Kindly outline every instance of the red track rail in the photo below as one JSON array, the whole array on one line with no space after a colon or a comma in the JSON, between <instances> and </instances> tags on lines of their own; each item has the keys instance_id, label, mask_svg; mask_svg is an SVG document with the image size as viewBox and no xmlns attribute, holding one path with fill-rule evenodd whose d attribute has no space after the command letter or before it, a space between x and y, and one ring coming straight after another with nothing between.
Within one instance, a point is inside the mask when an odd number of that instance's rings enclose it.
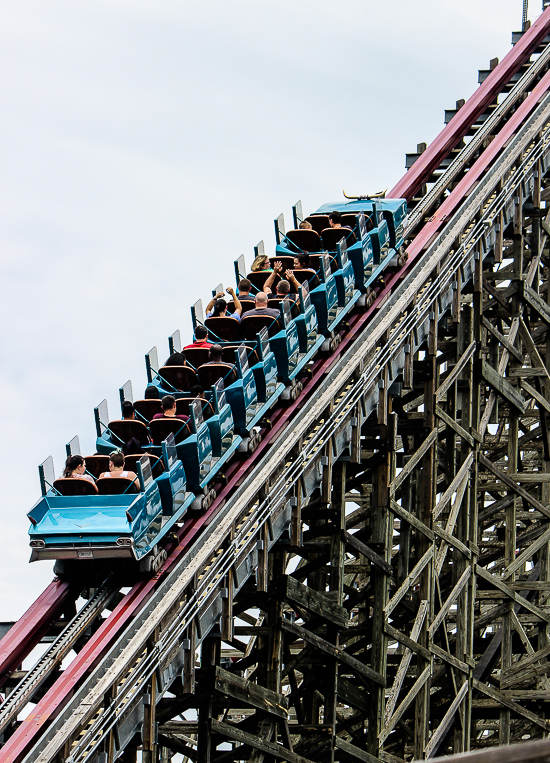
<instances>
[{"instance_id":1,"label":"red track rail","mask_svg":"<svg viewBox=\"0 0 550 763\"><path fill-rule=\"evenodd\" d=\"M70 585L55 579L0 641L0 685L2 685L9 676L40 641L47 632L62 610L71 592Z\"/></svg>"},{"instance_id":2,"label":"red track rail","mask_svg":"<svg viewBox=\"0 0 550 763\"><path fill-rule=\"evenodd\" d=\"M388 198L401 198L412 199L448 154L465 135L470 127L492 102L512 76L529 58L538 45L550 32L550 6L543 13L481 85L438 136L422 154L407 173L387 195Z\"/></svg>"}]
</instances>

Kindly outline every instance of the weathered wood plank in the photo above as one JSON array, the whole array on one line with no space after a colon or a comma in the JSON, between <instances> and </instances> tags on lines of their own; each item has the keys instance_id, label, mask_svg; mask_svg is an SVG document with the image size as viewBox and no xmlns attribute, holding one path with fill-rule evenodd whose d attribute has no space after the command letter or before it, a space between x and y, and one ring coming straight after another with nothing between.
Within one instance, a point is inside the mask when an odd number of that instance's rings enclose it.
<instances>
[{"instance_id":1,"label":"weathered wood plank","mask_svg":"<svg viewBox=\"0 0 550 763\"><path fill-rule=\"evenodd\" d=\"M480 565L476 565L476 574L481 577L501 591L507 594L509 598L519 604L529 612L544 621L550 623L550 615L534 605L525 598L518 594L511 588L503 582L501 578L492 574Z\"/></svg>"},{"instance_id":2,"label":"weathered wood plank","mask_svg":"<svg viewBox=\"0 0 550 763\"><path fill-rule=\"evenodd\" d=\"M448 390L462 372L464 368L475 352L476 347L476 343L474 340L467 348L450 373L445 379L436 391L436 399L438 403L444 398Z\"/></svg>"},{"instance_id":3,"label":"weathered wood plank","mask_svg":"<svg viewBox=\"0 0 550 763\"><path fill-rule=\"evenodd\" d=\"M523 414L526 412L526 401L519 392L485 360L481 359L479 362L478 372L487 383L499 394L503 397Z\"/></svg>"},{"instance_id":4,"label":"weathered wood plank","mask_svg":"<svg viewBox=\"0 0 550 763\"><path fill-rule=\"evenodd\" d=\"M391 510L404 521L405 521L432 541L435 537L433 531L419 519L394 501L395 500L390 500L390 506Z\"/></svg>"},{"instance_id":5,"label":"weathered wood plank","mask_svg":"<svg viewBox=\"0 0 550 763\"><path fill-rule=\"evenodd\" d=\"M453 429L459 437L467 442L473 448L475 444L474 437L470 434L459 424L450 417L440 406L436 405L435 412L436 416ZM478 439L481 439L478 434Z\"/></svg>"},{"instance_id":6,"label":"weathered wood plank","mask_svg":"<svg viewBox=\"0 0 550 763\"><path fill-rule=\"evenodd\" d=\"M550 326L550 308L542 299L525 281L521 281L519 293L522 298L539 316L545 322Z\"/></svg>"},{"instance_id":7,"label":"weathered wood plank","mask_svg":"<svg viewBox=\"0 0 550 763\"><path fill-rule=\"evenodd\" d=\"M502 677L506 679L522 671L526 668L534 665L542 659L550 655L550 645L547 646L520 660L502 671Z\"/></svg>"},{"instance_id":8,"label":"weathered wood plank","mask_svg":"<svg viewBox=\"0 0 550 763\"><path fill-rule=\"evenodd\" d=\"M401 690L404 681L412 658L413 650L416 652L418 647L424 652L425 648L417 643L420 632L427 614L429 604L428 600L423 600L417 613L410 637L401 638L405 635L398 631L387 623L384 625L387 633L390 628L395 634L387 634L392 636L407 647L403 655L395 677L393 685L387 698L384 717L384 725L387 725L397 703L397 699ZM422 655L429 660L429 653Z\"/></svg>"},{"instance_id":9,"label":"weathered wood plank","mask_svg":"<svg viewBox=\"0 0 550 763\"><path fill-rule=\"evenodd\" d=\"M468 664L460 660L432 642L430 642L429 647L430 652L467 675L469 672L469 668Z\"/></svg>"},{"instance_id":10,"label":"weathered wood plank","mask_svg":"<svg viewBox=\"0 0 550 763\"><path fill-rule=\"evenodd\" d=\"M479 690L487 696L497 701L503 706L513 711L522 717L526 718L547 731L550 731L550 723L534 713L526 709L520 704L515 702L501 692L476 679L473 679L473 688Z\"/></svg>"},{"instance_id":11,"label":"weathered wood plank","mask_svg":"<svg viewBox=\"0 0 550 763\"><path fill-rule=\"evenodd\" d=\"M386 617L390 615L393 610L406 594L410 587L419 576L423 570L433 557L433 546L430 546L416 565L405 579L400 587L390 600L384 609Z\"/></svg>"},{"instance_id":12,"label":"weathered wood plank","mask_svg":"<svg viewBox=\"0 0 550 763\"><path fill-rule=\"evenodd\" d=\"M432 636L442 622L445 616L460 594L469 579L471 575L471 567L467 567L462 574L435 618L428 630L429 634Z\"/></svg>"},{"instance_id":13,"label":"weathered wood plank","mask_svg":"<svg viewBox=\"0 0 550 763\"><path fill-rule=\"evenodd\" d=\"M307 643L311 644L353 670L368 680L385 687L386 683L384 677L344 651L304 628L291 623L283 618L281 625L282 629Z\"/></svg>"},{"instance_id":14,"label":"weathered wood plank","mask_svg":"<svg viewBox=\"0 0 550 763\"><path fill-rule=\"evenodd\" d=\"M497 330L487 319L488 318L482 317L482 324L495 336L503 347L520 362L523 363L523 356L506 337Z\"/></svg>"},{"instance_id":15,"label":"weathered wood plank","mask_svg":"<svg viewBox=\"0 0 550 763\"><path fill-rule=\"evenodd\" d=\"M393 571L391 565L387 563L384 559L377 554L365 544L359 540L352 534L344 530L344 538L346 545L353 549L355 551L365 556L388 575L392 575Z\"/></svg>"},{"instance_id":16,"label":"weathered wood plank","mask_svg":"<svg viewBox=\"0 0 550 763\"><path fill-rule=\"evenodd\" d=\"M347 627L349 618L347 610L323 594L316 591L300 582L293 577L289 576L283 576L281 584L281 595L288 600L293 602L305 608L309 611L326 619L343 628Z\"/></svg>"},{"instance_id":17,"label":"weathered wood plank","mask_svg":"<svg viewBox=\"0 0 550 763\"><path fill-rule=\"evenodd\" d=\"M431 737L424 751L427 759L434 756L446 733L454 719L455 714L467 693L469 686L467 681L465 681L459 691L443 718L440 724Z\"/></svg>"},{"instance_id":18,"label":"weathered wood plank","mask_svg":"<svg viewBox=\"0 0 550 763\"><path fill-rule=\"evenodd\" d=\"M365 691L359 688L350 680L344 677L340 677L338 680L338 696L342 701L343 703L347 704L363 713L367 714L371 711L370 696Z\"/></svg>"},{"instance_id":19,"label":"weathered wood plank","mask_svg":"<svg viewBox=\"0 0 550 763\"><path fill-rule=\"evenodd\" d=\"M288 719L288 699L282 695L244 679L219 667L216 667L214 687L216 691L234 698L241 702L284 719Z\"/></svg>"},{"instance_id":20,"label":"weathered wood plank","mask_svg":"<svg viewBox=\"0 0 550 763\"><path fill-rule=\"evenodd\" d=\"M366 763L379 763L379 758L377 758L366 751L355 746L340 737L335 737L335 747L358 760L360 760Z\"/></svg>"},{"instance_id":21,"label":"weathered wood plank","mask_svg":"<svg viewBox=\"0 0 550 763\"><path fill-rule=\"evenodd\" d=\"M480 464L489 470L505 484L528 502L534 508L540 511L546 516L550 518L550 510L521 487L504 472L492 464L492 462L481 453L479 455L479 460Z\"/></svg>"},{"instance_id":22,"label":"weathered wood plank","mask_svg":"<svg viewBox=\"0 0 550 763\"><path fill-rule=\"evenodd\" d=\"M382 744L390 734L408 708L427 681L430 676L432 666L428 665L417 679L391 718L389 722L383 729L379 737Z\"/></svg>"},{"instance_id":23,"label":"weathered wood plank","mask_svg":"<svg viewBox=\"0 0 550 763\"><path fill-rule=\"evenodd\" d=\"M259 750L275 757L275 759L282 759L288 761L288 763L313 763L306 758L288 750L281 745L261 740L257 737L234 726L227 723L212 719L211 722L211 728L212 732L219 734Z\"/></svg>"},{"instance_id":24,"label":"weathered wood plank","mask_svg":"<svg viewBox=\"0 0 550 763\"><path fill-rule=\"evenodd\" d=\"M521 387L538 403L539 407L541 407L548 413L550 413L550 403L534 388L527 382L522 380L521 383Z\"/></svg>"},{"instance_id":25,"label":"weathered wood plank","mask_svg":"<svg viewBox=\"0 0 550 763\"><path fill-rule=\"evenodd\" d=\"M444 530L443 530L436 525L434 525L434 533L443 540L449 545L461 551L461 552L467 559L471 559L471 551L466 545Z\"/></svg>"},{"instance_id":26,"label":"weathered wood plank","mask_svg":"<svg viewBox=\"0 0 550 763\"><path fill-rule=\"evenodd\" d=\"M388 623L385 623L384 628L385 632L392 638L401 643L409 649L422 656L426 659L430 659L431 657L430 651L410 637L396 629Z\"/></svg>"},{"instance_id":27,"label":"weathered wood plank","mask_svg":"<svg viewBox=\"0 0 550 763\"><path fill-rule=\"evenodd\" d=\"M395 492L405 480L409 476L428 450L437 439L438 435L437 429L434 429L424 441L420 447L416 449L414 453L402 470L392 481L389 486L390 495L393 495Z\"/></svg>"},{"instance_id":28,"label":"weathered wood plank","mask_svg":"<svg viewBox=\"0 0 550 763\"><path fill-rule=\"evenodd\" d=\"M540 537L530 543L526 549L510 564L506 568L502 574L502 579L505 580L510 577L525 564L526 561L530 560L537 551L543 546L550 541L550 527Z\"/></svg>"},{"instance_id":29,"label":"weathered wood plank","mask_svg":"<svg viewBox=\"0 0 550 763\"><path fill-rule=\"evenodd\" d=\"M437 518L446 507L450 501L454 493L458 491L459 487L463 481L467 479L469 471L472 465L474 457L474 453L470 453L467 457L449 486L439 501L434 508L433 515L433 519L436 520Z\"/></svg>"}]
</instances>

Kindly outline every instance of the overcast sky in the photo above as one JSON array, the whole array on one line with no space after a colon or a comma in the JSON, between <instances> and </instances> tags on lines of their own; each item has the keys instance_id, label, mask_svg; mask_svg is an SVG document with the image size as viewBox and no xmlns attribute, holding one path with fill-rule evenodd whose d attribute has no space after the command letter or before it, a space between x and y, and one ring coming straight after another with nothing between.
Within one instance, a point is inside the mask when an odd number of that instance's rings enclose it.
<instances>
[{"instance_id":1,"label":"overcast sky","mask_svg":"<svg viewBox=\"0 0 550 763\"><path fill-rule=\"evenodd\" d=\"M444 110L476 91L478 71L509 52L512 31L521 28L522 0L349 0L338 3L321 0L155 0L0 0L1 110L1 361L0 621L18 618L52 579L51 562L29 563L26 513L40 496L37 465L52 453L59 475L65 456L65 443L78 433L84 455L95 452L94 406L107 396L112 419L118 417L118 388L130 378L137 398L145 386L144 353L157 344L161 361L168 353L167 337L179 327L185 340L191 338L190 304L221 282L234 285L233 260L243 252L250 264L255 243L264 238L268 252L274 247L273 219L283 211L289 224L292 204L301 198L308 214L323 203L342 199L342 189L357 195L392 187L404 173L405 153L414 151L418 142L430 142L443 127ZM541 0L530 0L530 19L541 13Z\"/></svg>"}]
</instances>

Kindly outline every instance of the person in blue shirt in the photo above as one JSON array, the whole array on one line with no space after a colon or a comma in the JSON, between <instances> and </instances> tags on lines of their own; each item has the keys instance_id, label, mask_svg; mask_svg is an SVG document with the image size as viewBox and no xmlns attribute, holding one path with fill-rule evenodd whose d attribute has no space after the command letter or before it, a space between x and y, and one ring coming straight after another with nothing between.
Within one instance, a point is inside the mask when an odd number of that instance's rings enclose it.
<instances>
[{"instance_id":1,"label":"person in blue shirt","mask_svg":"<svg viewBox=\"0 0 550 763\"><path fill-rule=\"evenodd\" d=\"M241 320L242 306L233 288L229 286L226 291L230 295L232 296L235 308L233 313L227 313L227 303L222 292L217 293L209 303L206 308L206 318L215 317L224 317L233 318L239 321Z\"/></svg>"}]
</instances>

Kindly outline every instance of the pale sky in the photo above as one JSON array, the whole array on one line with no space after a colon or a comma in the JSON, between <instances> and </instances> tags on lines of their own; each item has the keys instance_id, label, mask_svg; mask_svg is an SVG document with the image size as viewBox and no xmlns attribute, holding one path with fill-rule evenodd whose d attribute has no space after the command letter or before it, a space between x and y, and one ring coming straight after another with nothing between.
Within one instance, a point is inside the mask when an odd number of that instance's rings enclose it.
<instances>
[{"instance_id":1,"label":"pale sky","mask_svg":"<svg viewBox=\"0 0 550 763\"><path fill-rule=\"evenodd\" d=\"M107 396L112 419L118 417L118 387L131 378L135 397L141 397L146 382L144 354L156 344L162 361L168 354L167 337L179 327L185 340L191 338L190 304L200 297L207 299L217 282L234 285L233 260L243 252L250 265L255 243L264 238L268 253L274 248L273 219L282 211L289 226L292 204L301 198L308 214L324 203L342 199L342 190L356 194L391 188L404 173L405 156L421 141L431 142L443 127L444 110L476 91L478 71L509 52L512 31L521 27L522 0L348 0L344 4L317 0L203 0L199 3L170 0L0 0L1 174L1 361L0 621L18 618L52 579L52 562L29 563L27 513L40 495L37 466L51 453L59 476L65 456L65 443L78 433L84 456L95 451L94 406ZM540 16L542 0L530 0L530 19Z\"/></svg>"}]
</instances>

